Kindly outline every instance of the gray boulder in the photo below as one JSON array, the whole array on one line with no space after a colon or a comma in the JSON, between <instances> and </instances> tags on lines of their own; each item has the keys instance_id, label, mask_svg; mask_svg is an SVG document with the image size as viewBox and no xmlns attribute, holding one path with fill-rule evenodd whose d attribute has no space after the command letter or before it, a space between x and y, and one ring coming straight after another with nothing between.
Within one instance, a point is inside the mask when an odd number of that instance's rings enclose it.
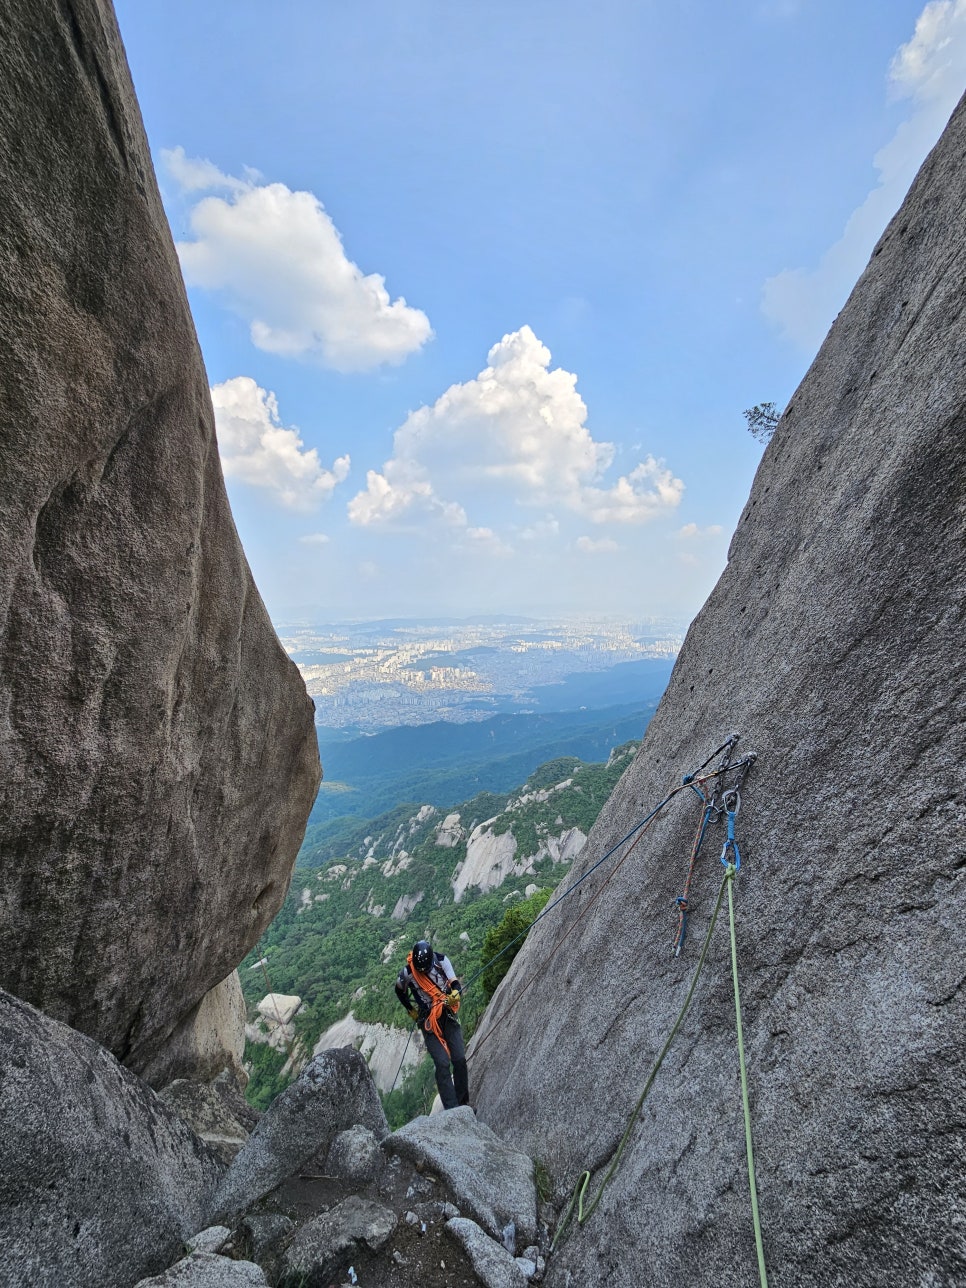
<instances>
[{"instance_id":1,"label":"gray boulder","mask_svg":"<svg viewBox=\"0 0 966 1288\"><path fill-rule=\"evenodd\" d=\"M252 1257L260 1262L265 1254L271 1252L295 1227L293 1221L282 1213L265 1212L249 1214L241 1223L240 1229L250 1245Z\"/></svg>"},{"instance_id":2,"label":"gray boulder","mask_svg":"<svg viewBox=\"0 0 966 1288\"><path fill-rule=\"evenodd\" d=\"M230 1113L223 1098L209 1085L185 1080L177 1080L162 1090L159 1094L164 1103L187 1124L202 1139L207 1143L223 1162L230 1163L248 1138L249 1133Z\"/></svg>"},{"instance_id":3,"label":"gray boulder","mask_svg":"<svg viewBox=\"0 0 966 1288\"><path fill-rule=\"evenodd\" d=\"M388 1207L358 1196L350 1196L331 1210L308 1222L299 1230L285 1254L282 1282L285 1288L325 1288L342 1260L361 1247L375 1253L386 1244L396 1227L398 1218Z\"/></svg>"},{"instance_id":4,"label":"gray boulder","mask_svg":"<svg viewBox=\"0 0 966 1288\"><path fill-rule=\"evenodd\" d=\"M147 1086L96 1043L0 991L0 1124L0 1260L34 1288L127 1288L133 1281L169 1266L195 1232L207 1224L211 1201L225 1169L217 1158Z\"/></svg>"},{"instance_id":5,"label":"gray boulder","mask_svg":"<svg viewBox=\"0 0 966 1288\"><path fill-rule=\"evenodd\" d=\"M385 1140L383 1148L441 1176L448 1187L458 1208L469 1213L490 1234L499 1238L507 1225L512 1222L525 1244L533 1242L537 1231L537 1208L533 1164L530 1158L500 1138L485 1124L477 1120L471 1107L461 1107L439 1115L417 1117Z\"/></svg>"},{"instance_id":6,"label":"gray boulder","mask_svg":"<svg viewBox=\"0 0 966 1288\"><path fill-rule=\"evenodd\" d=\"M246 1211L252 1204L294 1174L321 1151L325 1149L335 1134L357 1123L367 1127L381 1140L389 1133L385 1115L365 1060L352 1048L338 1048L316 1055L297 1079L274 1100L231 1165L215 1200L215 1212L228 1219Z\"/></svg>"},{"instance_id":7,"label":"gray boulder","mask_svg":"<svg viewBox=\"0 0 966 1288\"><path fill-rule=\"evenodd\" d=\"M263 1270L257 1264L246 1261L237 1261L203 1252L193 1254L183 1259L163 1273L140 1281L134 1288L268 1288L268 1281Z\"/></svg>"},{"instance_id":8,"label":"gray boulder","mask_svg":"<svg viewBox=\"0 0 966 1288\"><path fill-rule=\"evenodd\" d=\"M4 73L0 89L0 336L3 413L0 521L0 780L5 786L0 832L0 986L101 1042L136 1073L153 1068L163 1049L255 943L283 901L320 773L312 705L298 672L279 644L245 561L224 490L206 375L110 0L41 1L3 6ZM159 1080L211 1074L192 1066L191 1042L179 1067L164 1064Z\"/></svg>"},{"instance_id":9,"label":"gray boulder","mask_svg":"<svg viewBox=\"0 0 966 1288\"><path fill-rule=\"evenodd\" d=\"M924 166L777 427L732 540L727 568L689 633L660 707L568 879L579 878L733 731L741 732L738 751L758 752L735 823L743 864L735 886L738 955L765 1259L776 1287L966 1284L963 1171L966 1091L966 854L962 765L966 759L966 558L962 544L966 490L966 101ZM559 1206L585 1167L595 1170L593 1193L684 998L722 877L723 821L714 826L695 872L688 939L675 959L676 911L702 804L684 788L617 872L614 858L532 931L489 1007L470 1051L477 1110L497 1130L540 1159L555 1182ZM547 1282L742 1288L757 1279L746 1166L726 907L690 1012L597 1211L549 1262ZM601 961L622 963L617 986L601 987Z\"/></svg>"},{"instance_id":10,"label":"gray boulder","mask_svg":"<svg viewBox=\"0 0 966 1288\"><path fill-rule=\"evenodd\" d=\"M196 1234L186 1241L186 1246L189 1253L209 1253L216 1254L220 1252L231 1237L231 1232L226 1226L210 1226Z\"/></svg>"},{"instance_id":11,"label":"gray boulder","mask_svg":"<svg viewBox=\"0 0 966 1288\"><path fill-rule=\"evenodd\" d=\"M247 1101L242 1089L248 1082L248 1075L244 1074L243 1082L231 1071L226 1069L213 1080L211 1085L222 1099L232 1117L250 1133L260 1119L262 1113Z\"/></svg>"},{"instance_id":12,"label":"gray boulder","mask_svg":"<svg viewBox=\"0 0 966 1288\"><path fill-rule=\"evenodd\" d=\"M334 1136L326 1156L325 1170L328 1174L350 1183L365 1185L373 1179L385 1161L378 1138L371 1130L358 1123Z\"/></svg>"},{"instance_id":13,"label":"gray boulder","mask_svg":"<svg viewBox=\"0 0 966 1288\"><path fill-rule=\"evenodd\" d=\"M492 1238L474 1221L457 1216L446 1223L445 1230L466 1252L477 1277L484 1288L525 1288L529 1281L528 1276L506 1249Z\"/></svg>"}]
</instances>

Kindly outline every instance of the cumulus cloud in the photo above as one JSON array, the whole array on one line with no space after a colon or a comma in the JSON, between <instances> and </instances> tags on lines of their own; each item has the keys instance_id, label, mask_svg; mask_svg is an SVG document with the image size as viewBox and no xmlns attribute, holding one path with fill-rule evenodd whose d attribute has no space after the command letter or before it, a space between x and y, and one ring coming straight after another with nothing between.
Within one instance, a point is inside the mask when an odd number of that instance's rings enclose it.
<instances>
[{"instance_id":1,"label":"cumulus cloud","mask_svg":"<svg viewBox=\"0 0 966 1288\"><path fill-rule=\"evenodd\" d=\"M529 524L520 531L520 537L526 541L536 541L555 538L560 534L560 523L554 516L549 515L544 519Z\"/></svg>"},{"instance_id":2,"label":"cumulus cloud","mask_svg":"<svg viewBox=\"0 0 966 1288\"><path fill-rule=\"evenodd\" d=\"M251 377L238 376L215 386L211 390L220 453L225 476L268 490L287 509L310 511L329 497L337 484L346 478L350 465L349 455L339 457L330 469L323 467L316 449L307 449L295 427L286 428L281 424L275 394L261 388Z\"/></svg>"},{"instance_id":3,"label":"cumulus cloud","mask_svg":"<svg viewBox=\"0 0 966 1288\"><path fill-rule=\"evenodd\" d=\"M966 0L931 0L920 13L912 38L897 51L888 73L892 96L912 100L911 113L873 160L879 176L877 185L850 217L841 238L823 255L818 267L787 270L765 281L762 298L762 311L787 336L809 352L818 346L866 263L877 240L904 197L922 161L939 136L966 83Z\"/></svg>"},{"instance_id":4,"label":"cumulus cloud","mask_svg":"<svg viewBox=\"0 0 966 1288\"><path fill-rule=\"evenodd\" d=\"M616 552L621 548L617 542L609 538L593 539L586 535L578 538L575 543L575 548L579 551L586 554L600 554Z\"/></svg>"},{"instance_id":5,"label":"cumulus cloud","mask_svg":"<svg viewBox=\"0 0 966 1288\"><path fill-rule=\"evenodd\" d=\"M302 544L313 546L320 546L329 544L330 538L327 534L319 532L300 535L298 541Z\"/></svg>"},{"instance_id":6,"label":"cumulus cloud","mask_svg":"<svg viewBox=\"0 0 966 1288\"><path fill-rule=\"evenodd\" d=\"M507 557L513 554L512 548L505 542L489 527L471 527L466 529L465 535L470 548L490 554L502 557Z\"/></svg>"},{"instance_id":7,"label":"cumulus cloud","mask_svg":"<svg viewBox=\"0 0 966 1288\"><path fill-rule=\"evenodd\" d=\"M678 531L678 538L688 541L705 538L711 538L721 536L724 528L720 525L714 524L702 528L697 524L692 522L682 526Z\"/></svg>"},{"instance_id":8,"label":"cumulus cloud","mask_svg":"<svg viewBox=\"0 0 966 1288\"><path fill-rule=\"evenodd\" d=\"M186 193L210 192L192 207L189 222L193 240L179 242L177 248L187 284L222 292L231 307L249 322L252 342L262 350L288 357L311 359L339 371L369 370L383 364L397 364L424 345L433 333L425 313L408 305L402 296L392 301L381 274L365 274L346 254L340 234L318 198L310 192L293 191L281 183L263 183L252 170L242 180L224 174L209 161L187 158L180 147L161 154L169 172Z\"/></svg>"},{"instance_id":9,"label":"cumulus cloud","mask_svg":"<svg viewBox=\"0 0 966 1288\"><path fill-rule=\"evenodd\" d=\"M521 505L562 506L596 523L641 523L677 506L684 484L651 456L607 488L600 481L615 457L614 445L594 440L586 425L587 409L576 389L577 376L560 368L551 369L551 354L527 325L490 348L487 367L473 380L449 387L433 405L413 412L395 433L393 454L380 471L369 471L366 488L349 502L349 518L359 525L389 525L408 515L435 512L454 525L469 522L462 504L453 498L468 494L505 497Z\"/></svg>"}]
</instances>

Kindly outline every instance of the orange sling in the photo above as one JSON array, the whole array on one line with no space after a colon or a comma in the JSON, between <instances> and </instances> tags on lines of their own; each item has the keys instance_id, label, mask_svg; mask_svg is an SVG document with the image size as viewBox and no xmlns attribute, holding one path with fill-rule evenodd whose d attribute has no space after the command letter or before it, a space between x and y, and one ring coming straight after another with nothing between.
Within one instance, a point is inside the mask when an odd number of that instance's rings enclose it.
<instances>
[{"instance_id":1,"label":"orange sling","mask_svg":"<svg viewBox=\"0 0 966 1288\"><path fill-rule=\"evenodd\" d=\"M448 1055L450 1054L448 1046L443 1036L440 1020L444 1005L449 1007L453 1014L458 1012L460 1003L450 1004L447 995L429 978L416 968L410 951L407 957L407 965L416 984L430 999L431 1007L427 1022L427 1027L439 1041Z\"/></svg>"}]
</instances>

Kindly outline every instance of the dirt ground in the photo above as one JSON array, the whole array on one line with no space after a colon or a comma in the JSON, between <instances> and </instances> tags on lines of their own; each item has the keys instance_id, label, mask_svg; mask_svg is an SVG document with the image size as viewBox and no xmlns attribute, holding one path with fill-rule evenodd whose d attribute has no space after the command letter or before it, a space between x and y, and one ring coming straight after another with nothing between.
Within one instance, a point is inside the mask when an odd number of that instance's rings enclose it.
<instances>
[{"instance_id":1,"label":"dirt ground","mask_svg":"<svg viewBox=\"0 0 966 1288\"><path fill-rule=\"evenodd\" d=\"M373 1182L363 1187L308 1170L278 1187L257 1206L256 1211L282 1213L300 1225L335 1206L353 1193L390 1207L400 1219L388 1243L376 1253L361 1247L344 1256L328 1276L309 1279L298 1288L338 1288L347 1284L357 1288L479 1288L479 1282L462 1247L446 1234L443 1205L454 1201L441 1180L429 1173L422 1174L406 1161L393 1156ZM282 1283L282 1255L295 1232L260 1260L272 1285ZM238 1259L250 1258L251 1250L242 1239L237 1239L229 1252ZM415 1214L415 1223L406 1222L407 1213Z\"/></svg>"}]
</instances>

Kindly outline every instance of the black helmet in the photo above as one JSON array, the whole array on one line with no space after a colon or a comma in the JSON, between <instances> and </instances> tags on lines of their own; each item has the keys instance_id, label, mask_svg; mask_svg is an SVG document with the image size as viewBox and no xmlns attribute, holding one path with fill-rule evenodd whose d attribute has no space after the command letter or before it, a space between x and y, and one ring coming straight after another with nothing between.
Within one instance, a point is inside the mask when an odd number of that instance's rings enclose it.
<instances>
[{"instance_id":1,"label":"black helmet","mask_svg":"<svg viewBox=\"0 0 966 1288\"><path fill-rule=\"evenodd\" d=\"M431 944L425 940L420 940L414 944L412 951L412 960L413 964L419 971L424 972L430 969L433 963L433 950Z\"/></svg>"}]
</instances>

